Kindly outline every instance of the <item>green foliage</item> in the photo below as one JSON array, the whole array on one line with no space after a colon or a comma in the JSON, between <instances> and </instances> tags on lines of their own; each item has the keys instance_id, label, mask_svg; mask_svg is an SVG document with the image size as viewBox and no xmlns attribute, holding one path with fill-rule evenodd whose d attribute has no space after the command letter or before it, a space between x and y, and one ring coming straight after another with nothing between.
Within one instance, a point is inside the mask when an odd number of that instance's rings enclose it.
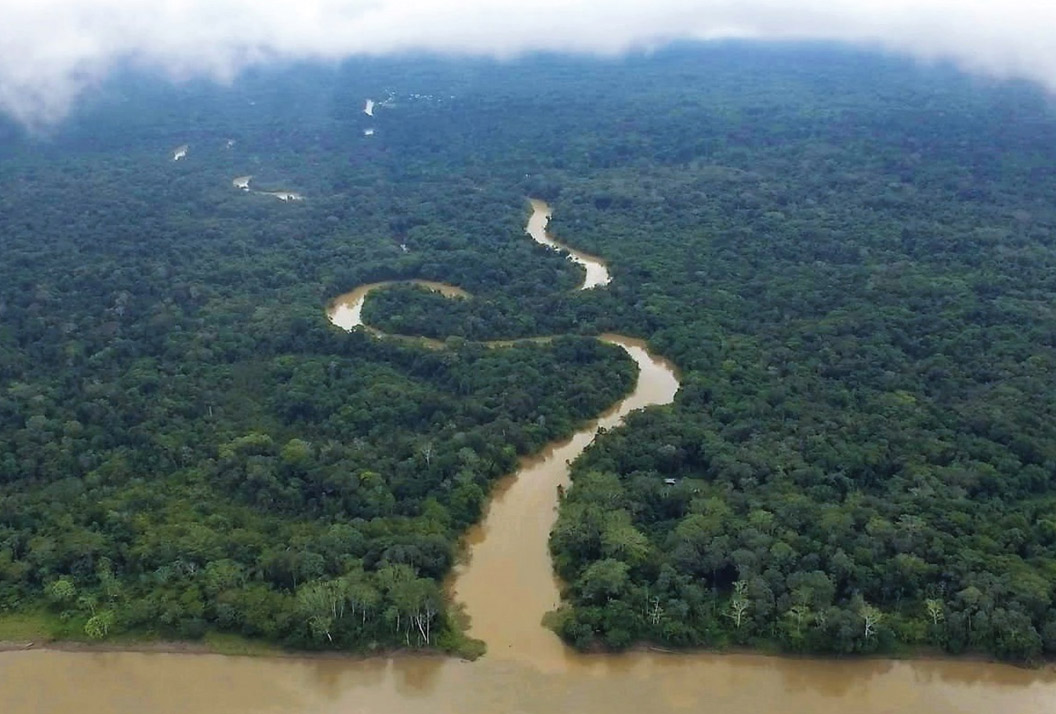
<instances>
[{"instance_id":1,"label":"green foliage","mask_svg":"<svg viewBox=\"0 0 1056 714\"><path fill-rule=\"evenodd\" d=\"M103 639L109 634L114 622L114 613L110 611L102 611L88 618L84 626L84 632L90 639L97 640Z\"/></svg>"},{"instance_id":2,"label":"green foliage","mask_svg":"<svg viewBox=\"0 0 1056 714\"><path fill-rule=\"evenodd\" d=\"M458 536L479 517L489 486L525 455L594 416L628 390L634 369L616 350L579 337L489 351L475 340L619 331L639 335L680 367L683 386L675 405L638 414L602 437L578 464L550 544L568 592L555 629L575 645L621 647L642 639L686 647L773 643L800 652L856 653L923 645L1029 660L1056 653L1056 400L1054 396L1056 119L1043 96L1018 84L981 87L949 71L827 49L717 47L666 52L621 63L536 59L502 65L410 61L249 76L223 91L158 92L124 84L46 142L4 138L0 155L0 608L9 614L46 607L72 630L113 612L109 628L190 637L220 631L301 647L464 646L434 588L450 569ZM369 322L389 332L445 339L442 351L337 332L323 318L326 301L362 283L403 278L436 279L466 288L474 298L454 301L406 285L373 294L363 310ZM556 235L609 261L613 285L577 295L578 269L522 236L527 194L551 201ZM260 188L298 188L309 200L293 205L230 188L251 167ZM361 98L396 86L395 106L379 109L377 135L362 137ZM165 152L187 141L192 153L177 164Z\"/></svg>"},{"instance_id":3,"label":"green foliage","mask_svg":"<svg viewBox=\"0 0 1056 714\"><path fill-rule=\"evenodd\" d=\"M0 642L26 642L44 640L70 635L65 623L55 614L44 611L21 611L16 613L12 612L0 614Z\"/></svg>"},{"instance_id":4,"label":"green foliage","mask_svg":"<svg viewBox=\"0 0 1056 714\"><path fill-rule=\"evenodd\" d=\"M401 156L365 163L372 151L358 152L358 169L337 162L329 147L274 143L272 120L244 122L246 98L266 87L236 87L192 143L205 159L214 140L218 152L202 165L157 161L158 133L187 128L146 96L134 100L152 123L134 128L137 111L86 118L93 139L86 143L78 119L45 144L31 138L4 144L0 180L20 187L0 194L0 465L0 613L48 607L66 637L108 638L117 633L213 640L220 633L306 648L438 647L473 653L476 647L452 626L438 584L450 571L459 537L479 517L490 486L526 455L598 414L630 389L635 368L619 349L577 336L495 350L462 340L441 353L341 332L326 320L325 302L362 282L405 275L463 281L479 305L511 315L517 297L501 293L509 285L521 296L574 287L576 274L522 237L520 192L492 185L483 196L470 189L480 177L466 175L459 207L440 183L397 188ZM259 175L260 187L284 175L314 200L295 206L231 190L228 175L251 155L267 155L273 176ZM479 334L490 337L535 335L529 321L513 332L477 325ZM318 76L288 91L314 94L328 87ZM470 256L491 251L491 263L470 271ZM501 264L523 266L518 276L492 270ZM405 255L392 240L393 232L414 249ZM238 136L238 150L224 150L227 136ZM407 305L431 296L412 290ZM362 141L359 130L340 141Z\"/></svg>"},{"instance_id":5,"label":"green foliage","mask_svg":"<svg viewBox=\"0 0 1056 714\"><path fill-rule=\"evenodd\" d=\"M65 578L60 578L47 584L44 589L45 594L49 601L57 605L61 605L72 602L76 596L76 588L70 580Z\"/></svg>"}]
</instances>

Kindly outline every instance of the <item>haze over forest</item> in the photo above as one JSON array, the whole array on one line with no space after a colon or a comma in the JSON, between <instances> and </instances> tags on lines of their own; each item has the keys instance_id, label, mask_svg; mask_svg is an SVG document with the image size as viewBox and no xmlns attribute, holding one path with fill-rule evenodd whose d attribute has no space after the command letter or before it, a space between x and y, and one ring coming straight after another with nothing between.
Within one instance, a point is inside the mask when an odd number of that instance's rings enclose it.
<instances>
[{"instance_id":1,"label":"haze over forest","mask_svg":"<svg viewBox=\"0 0 1056 714\"><path fill-rule=\"evenodd\" d=\"M842 41L908 54L923 60L944 60L988 75L1029 79L1056 89L1056 46L1050 35L1056 24L1056 5L1032 0L661 0L542 0L528 4L506 0L212 0L145 3L138 0L5 0L0 35L0 107L19 121L37 128L61 120L74 100L121 64L160 71L176 80L205 75L226 83L247 67L291 60L335 61L354 56L377 56L411 52L510 57L538 51L611 55L633 50L654 50L672 41L724 38Z\"/></svg>"}]
</instances>

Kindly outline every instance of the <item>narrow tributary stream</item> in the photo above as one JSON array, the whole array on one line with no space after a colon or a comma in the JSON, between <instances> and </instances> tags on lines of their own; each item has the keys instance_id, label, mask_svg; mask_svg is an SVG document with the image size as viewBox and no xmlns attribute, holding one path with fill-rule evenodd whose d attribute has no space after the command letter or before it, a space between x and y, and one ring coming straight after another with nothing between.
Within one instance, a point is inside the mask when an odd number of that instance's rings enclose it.
<instances>
[{"instance_id":1,"label":"narrow tributary stream","mask_svg":"<svg viewBox=\"0 0 1056 714\"><path fill-rule=\"evenodd\" d=\"M609 333L598 338L623 348L638 366L639 375L632 393L604 414L566 440L546 447L542 452L522 461L520 469L497 486L483 521L467 535L468 564L457 568L452 586L454 596L470 617L470 634L486 642L491 658L511 658L546 667L565 659L565 647L554 634L541 626L542 615L558 606L558 594L547 547L548 534L556 516L558 485L567 486L569 465L592 442L599 430L615 428L633 410L672 402L679 385L673 365L649 353L642 341ZM581 290L600 288L611 282L607 267L600 259L575 251L551 238L545 230L551 211L546 203L532 199L532 213L525 232L541 244L562 252L586 270ZM364 324L361 310L369 293L398 283L370 283L336 299L327 314L333 323L347 330L362 328L381 338L384 334ZM416 280L407 281L451 297L469 297L462 289L446 284ZM438 348L442 343L430 340L423 343ZM488 343L502 348L509 342Z\"/></svg>"}]
</instances>

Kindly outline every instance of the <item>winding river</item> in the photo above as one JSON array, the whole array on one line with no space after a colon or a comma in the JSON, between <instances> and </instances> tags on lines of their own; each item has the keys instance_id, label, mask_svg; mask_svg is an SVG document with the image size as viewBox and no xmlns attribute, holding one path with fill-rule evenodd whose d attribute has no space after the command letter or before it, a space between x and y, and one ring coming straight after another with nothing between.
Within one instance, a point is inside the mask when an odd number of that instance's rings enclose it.
<instances>
[{"instance_id":1,"label":"winding river","mask_svg":"<svg viewBox=\"0 0 1056 714\"><path fill-rule=\"evenodd\" d=\"M537 199L531 199L532 212L525 231L537 242L560 252L566 253L570 260L581 266L585 272L584 282L580 289L584 290L609 285L611 278L604 260L578 251L552 238L547 232L546 228L552 214L549 204Z\"/></svg>"},{"instance_id":2,"label":"winding river","mask_svg":"<svg viewBox=\"0 0 1056 714\"><path fill-rule=\"evenodd\" d=\"M666 712L854 714L1041 714L1056 711L1056 671L1032 671L973 661L814 660L743 655L669 654L642 651L615 655L581 655L567 648L539 622L559 598L545 542L556 513L556 486L568 480L567 462L579 455L602 428L613 428L630 410L671 402L679 386L673 367L649 353L641 342L612 334L600 338L624 348L641 369L633 394L570 438L522 462L519 472L498 484L483 522L467 535L469 561L456 570L450 587L470 617L470 634L488 642L488 653L476 663L429 656L360 660L128 653L75 653L42 650L0 653L0 711L10 714L75 712L79 714L382 714L386 713L531 714L661 714ZM389 284L366 285L336 300L329 311L331 321L347 330L363 326L361 309L368 294ZM550 208L535 201L528 231L539 243L551 240L544 231ZM588 266L583 290L608 283L608 273L601 261L576 253ZM453 286L421 282L423 286L457 297L466 295Z\"/></svg>"}]
</instances>

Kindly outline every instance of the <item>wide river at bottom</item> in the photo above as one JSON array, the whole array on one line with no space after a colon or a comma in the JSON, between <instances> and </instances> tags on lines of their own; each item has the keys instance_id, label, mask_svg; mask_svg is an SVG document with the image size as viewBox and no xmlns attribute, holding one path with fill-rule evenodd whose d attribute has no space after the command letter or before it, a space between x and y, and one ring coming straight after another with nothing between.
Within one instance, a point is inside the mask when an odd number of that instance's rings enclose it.
<instances>
[{"instance_id":1,"label":"wide river at bottom","mask_svg":"<svg viewBox=\"0 0 1056 714\"><path fill-rule=\"evenodd\" d=\"M642 343L612 334L601 338L623 347L639 366L639 379L631 395L571 438L523 461L516 475L498 484L484 521L467 535L469 562L457 568L449 588L470 617L470 634L487 642L488 653L476 663L430 655L359 660L332 658L259 658L193 654L74 652L40 650L0 653L0 714L327 714L331 713L470 714L662 714L668 712L706 712L714 714L1045 714L1056 712L1056 670L1029 670L975 661L816 660L743 655L677 654L644 651L613 655L583 655L568 649L539 622L559 601L547 548L547 536L555 517L557 486L567 484L568 464L586 448L601 428L613 428L633 409L671 402L679 385L673 366L649 354ZM341 298L331 308L331 320L347 329L361 325L362 303L368 293L385 285L370 285ZM546 205L538 202L532 210L538 233L544 231ZM455 296L463 294L454 287L428 283L423 286ZM588 279L583 288L605 285Z\"/></svg>"}]
</instances>

